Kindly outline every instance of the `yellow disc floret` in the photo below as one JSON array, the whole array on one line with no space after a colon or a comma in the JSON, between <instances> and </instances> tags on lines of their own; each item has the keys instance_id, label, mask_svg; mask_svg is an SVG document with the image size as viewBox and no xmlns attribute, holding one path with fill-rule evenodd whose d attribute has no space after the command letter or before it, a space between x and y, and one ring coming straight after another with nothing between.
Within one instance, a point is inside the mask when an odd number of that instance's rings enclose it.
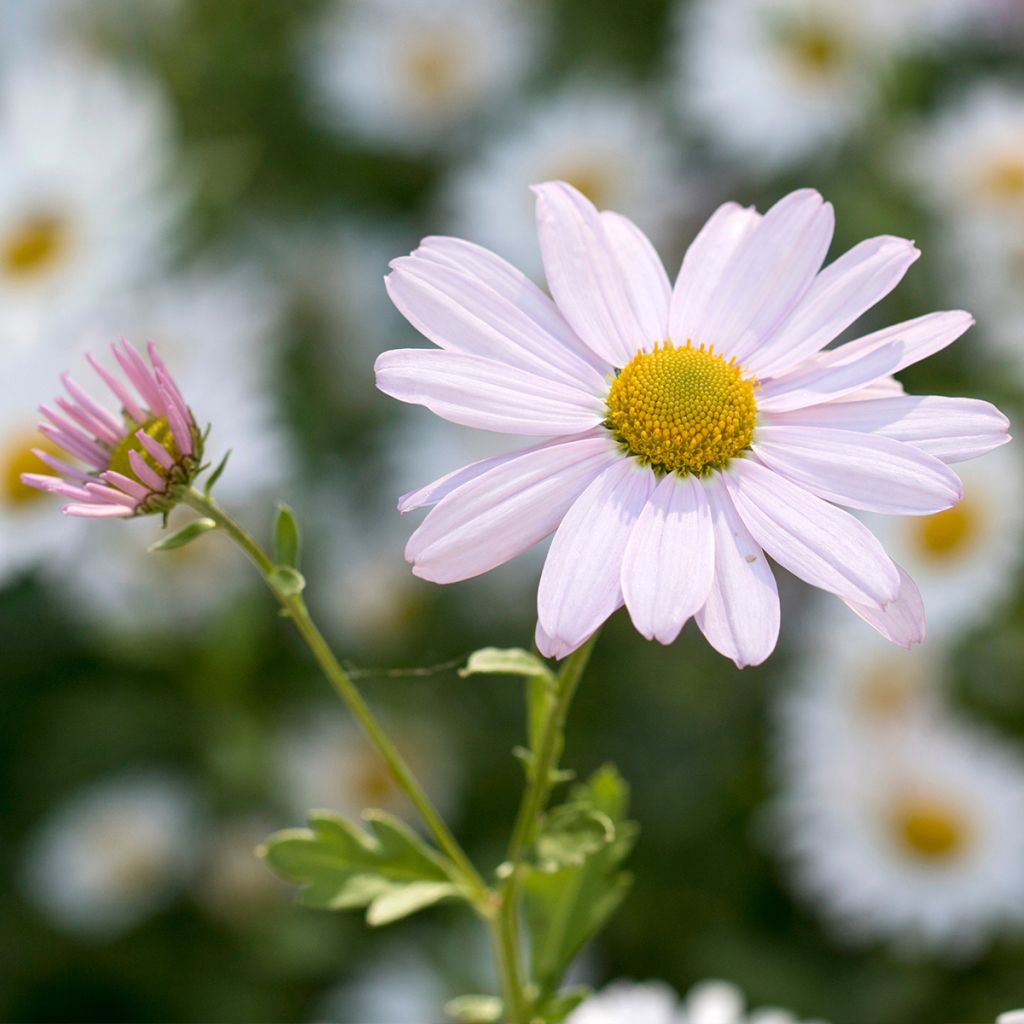
<instances>
[{"instance_id":1,"label":"yellow disc floret","mask_svg":"<svg viewBox=\"0 0 1024 1024\"><path fill-rule=\"evenodd\" d=\"M756 422L755 381L734 361L715 353L713 347L686 345L676 346L668 339L649 352L638 352L613 381L607 398L608 412L606 424L629 454L661 473L673 472L699 475L721 467L749 446Z\"/></svg>"}]
</instances>

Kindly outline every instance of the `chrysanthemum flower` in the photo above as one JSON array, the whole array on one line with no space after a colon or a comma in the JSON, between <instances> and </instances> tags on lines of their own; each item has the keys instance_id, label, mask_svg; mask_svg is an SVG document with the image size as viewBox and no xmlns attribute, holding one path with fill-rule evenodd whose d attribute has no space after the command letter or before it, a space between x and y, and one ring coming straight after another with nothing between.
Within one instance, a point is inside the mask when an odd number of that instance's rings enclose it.
<instances>
[{"instance_id":1,"label":"chrysanthemum flower","mask_svg":"<svg viewBox=\"0 0 1024 1024\"><path fill-rule=\"evenodd\" d=\"M973 323L967 312L934 313L876 332L827 352L822 349L895 286L919 253L910 241L886 236L866 240L821 270L833 231L833 209L813 190L794 191L762 215L731 203L718 209L688 250L674 288L647 238L625 217L596 208L565 182L537 186L539 242L553 300L496 255L458 239L428 238L412 256L395 261L386 285L396 306L440 349L384 352L375 365L380 390L460 424L514 434L555 437L534 447L466 466L401 499L400 510L435 505L405 551L417 576L450 583L489 571L555 531L539 585L537 644L546 655L562 657L579 646L624 602L641 634L668 644L692 615L712 645L741 665L760 663L775 647L779 624L778 590L764 552L797 576L838 596L888 638L905 645L923 638L924 620L917 589L858 520L832 503L891 514L928 514L950 507L962 496L959 478L945 465L996 447L1007 439L1007 420L989 404L968 399L905 396L890 375L951 343Z\"/></svg>"},{"instance_id":2,"label":"chrysanthemum flower","mask_svg":"<svg viewBox=\"0 0 1024 1024\"><path fill-rule=\"evenodd\" d=\"M188 407L152 342L148 346L150 364L125 340L111 348L123 375L120 379L89 355L89 362L122 404L121 416L114 415L77 384L66 372L61 378L69 397L57 397L52 405L39 407L48 422L41 423L39 431L62 450L60 457L42 449L34 449L35 455L60 475L25 473L20 476L24 484L72 499L62 510L67 514L85 517L128 517L168 511L177 503L176 490L189 485L199 470L202 453L202 436Z\"/></svg>"}]
</instances>

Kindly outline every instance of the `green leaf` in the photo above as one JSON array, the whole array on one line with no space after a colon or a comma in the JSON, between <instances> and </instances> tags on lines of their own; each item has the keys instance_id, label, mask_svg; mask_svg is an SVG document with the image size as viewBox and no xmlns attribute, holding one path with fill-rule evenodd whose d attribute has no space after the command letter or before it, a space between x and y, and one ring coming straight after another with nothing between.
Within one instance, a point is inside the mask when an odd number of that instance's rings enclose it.
<instances>
[{"instance_id":1,"label":"green leaf","mask_svg":"<svg viewBox=\"0 0 1024 1024\"><path fill-rule=\"evenodd\" d=\"M381 811L368 811L363 814L370 827L368 832L330 811L312 811L309 817L310 829L286 829L271 836L258 852L281 877L304 886L299 900L306 906L336 910L367 908L367 920L373 927L390 923L447 898L465 896L448 861L401 821Z\"/></svg>"},{"instance_id":2,"label":"green leaf","mask_svg":"<svg viewBox=\"0 0 1024 1024\"><path fill-rule=\"evenodd\" d=\"M207 532L217 528L217 523L212 519L204 517L193 520L170 535L149 546L148 551L152 553L172 550L187 545Z\"/></svg>"},{"instance_id":3,"label":"green leaf","mask_svg":"<svg viewBox=\"0 0 1024 1024\"><path fill-rule=\"evenodd\" d=\"M629 788L612 766L605 766L584 783L572 788L569 804L585 807L596 816L604 816L612 824L613 838L599 849L584 856L581 864L563 866L552 872L543 870L541 866L528 866L524 871L524 905L531 936L532 976L540 987L542 998L554 993L571 961L579 951L603 926L625 897L632 883L632 877L620 868L635 842L637 826L625 818L628 808Z\"/></svg>"},{"instance_id":4,"label":"green leaf","mask_svg":"<svg viewBox=\"0 0 1024 1024\"><path fill-rule=\"evenodd\" d=\"M496 1024L501 1020L503 1012L502 1000L495 996L471 994L457 997L448 1002L444 1008L445 1014L460 1024Z\"/></svg>"},{"instance_id":5,"label":"green leaf","mask_svg":"<svg viewBox=\"0 0 1024 1024\"><path fill-rule=\"evenodd\" d=\"M553 994L539 1004L538 1009L538 1015L548 1024L559 1024L578 1006L591 995L592 991L590 987L585 985L576 985Z\"/></svg>"},{"instance_id":6,"label":"green leaf","mask_svg":"<svg viewBox=\"0 0 1024 1024\"><path fill-rule=\"evenodd\" d=\"M459 675L464 678L477 674L502 674L541 678L554 685L555 677L545 662L530 652L520 649L504 649L489 647L474 652L469 658L465 667L459 670Z\"/></svg>"},{"instance_id":7,"label":"green leaf","mask_svg":"<svg viewBox=\"0 0 1024 1024\"><path fill-rule=\"evenodd\" d=\"M286 503L279 503L274 532L274 554L275 562L282 566L298 568L301 548L301 537L299 525L292 509Z\"/></svg>"},{"instance_id":8,"label":"green leaf","mask_svg":"<svg viewBox=\"0 0 1024 1024\"><path fill-rule=\"evenodd\" d=\"M293 567L285 565L274 565L267 577L268 581L275 591L283 597L293 597L299 595L305 589L306 583L304 576Z\"/></svg>"},{"instance_id":9,"label":"green leaf","mask_svg":"<svg viewBox=\"0 0 1024 1024\"><path fill-rule=\"evenodd\" d=\"M587 858L615 840L615 825L610 817L587 802L576 801L556 807L548 814L535 842L538 866L542 871L553 872L563 867L581 866Z\"/></svg>"},{"instance_id":10,"label":"green leaf","mask_svg":"<svg viewBox=\"0 0 1024 1024\"><path fill-rule=\"evenodd\" d=\"M203 489L207 497L225 469L232 452L229 448L220 461L207 479Z\"/></svg>"}]
</instances>

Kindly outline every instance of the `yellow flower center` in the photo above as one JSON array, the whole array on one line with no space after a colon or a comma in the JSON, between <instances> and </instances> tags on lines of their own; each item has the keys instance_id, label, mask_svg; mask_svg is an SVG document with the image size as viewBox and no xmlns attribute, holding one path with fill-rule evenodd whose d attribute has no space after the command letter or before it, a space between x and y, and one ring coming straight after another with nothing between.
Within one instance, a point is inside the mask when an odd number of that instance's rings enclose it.
<instances>
[{"instance_id":1,"label":"yellow flower center","mask_svg":"<svg viewBox=\"0 0 1024 1024\"><path fill-rule=\"evenodd\" d=\"M629 454L661 473L702 474L721 467L749 446L756 422L755 379L747 376L734 359L727 360L710 347L676 346L668 339L649 352L638 352L613 381L607 398L608 416L605 423Z\"/></svg>"},{"instance_id":2,"label":"yellow flower center","mask_svg":"<svg viewBox=\"0 0 1024 1024\"><path fill-rule=\"evenodd\" d=\"M426 100L430 106L441 106L458 90L460 77L461 63L451 40L441 36L423 36L405 54L404 61L407 78L416 91L418 98Z\"/></svg>"},{"instance_id":3,"label":"yellow flower center","mask_svg":"<svg viewBox=\"0 0 1024 1024\"><path fill-rule=\"evenodd\" d=\"M895 665L884 661L871 667L860 683L857 695L857 701L864 716L874 721L892 722L908 718L921 698L921 681L908 665Z\"/></svg>"},{"instance_id":4,"label":"yellow flower center","mask_svg":"<svg viewBox=\"0 0 1024 1024\"><path fill-rule=\"evenodd\" d=\"M31 450L36 448L58 456L62 455L60 448L32 428L16 433L0 455L0 499L11 505L23 505L46 499L46 493L23 483L20 478L22 473L38 473L53 474L53 470L44 463Z\"/></svg>"},{"instance_id":5,"label":"yellow flower center","mask_svg":"<svg viewBox=\"0 0 1024 1024\"><path fill-rule=\"evenodd\" d=\"M1024 154L1006 154L993 160L984 173L984 188L996 201L1019 202L1024 199Z\"/></svg>"},{"instance_id":6,"label":"yellow flower center","mask_svg":"<svg viewBox=\"0 0 1024 1024\"><path fill-rule=\"evenodd\" d=\"M926 796L913 796L905 799L894 807L891 821L896 837L905 850L920 860L935 862L950 859L963 852L970 839L970 826L963 809L946 799Z\"/></svg>"},{"instance_id":7,"label":"yellow flower center","mask_svg":"<svg viewBox=\"0 0 1024 1024\"><path fill-rule=\"evenodd\" d=\"M8 276L23 279L29 278L47 270L62 257L69 244L68 226L62 218L47 212L36 212L25 217L13 227L0 243L0 265Z\"/></svg>"},{"instance_id":8,"label":"yellow flower center","mask_svg":"<svg viewBox=\"0 0 1024 1024\"><path fill-rule=\"evenodd\" d=\"M129 459L129 452L134 451L138 452L148 466L162 477L167 477L167 471L149 454L135 435L138 426L134 426L126 434L112 454L108 468L132 479L137 479ZM181 458L181 454L174 441L172 431L165 416L148 420L142 427L145 433L160 444L177 463Z\"/></svg>"},{"instance_id":9,"label":"yellow flower center","mask_svg":"<svg viewBox=\"0 0 1024 1024\"><path fill-rule=\"evenodd\" d=\"M564 180L584 195L598 208L608 208L614 205L613 201L615 174L614 169L603 165L597 158L589 160L583 159L567 163L546 177L550 179Z\"/></svg>"},{"instance_id":10,"label":"yellow flower center","mask_svg":"<svg viewBox=\"0 0 1024 1024\"><path fill-rule=\"evenodd\" d=\"M934 562L942 562L954 559L972 546L984 527L984 509L976 502L965 496L956 506L932 515L911 520L908 525L912 532L912 540L921 557Z\"/></svg>"}]
</instances>

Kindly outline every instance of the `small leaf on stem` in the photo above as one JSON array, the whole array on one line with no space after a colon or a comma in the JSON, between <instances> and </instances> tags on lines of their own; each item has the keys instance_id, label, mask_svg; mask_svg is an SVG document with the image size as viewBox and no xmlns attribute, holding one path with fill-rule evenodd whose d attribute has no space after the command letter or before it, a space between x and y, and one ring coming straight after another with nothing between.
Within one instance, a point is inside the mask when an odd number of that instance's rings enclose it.
<instances>
[{"instance_id":1,"label":"small leaf on stem","mask_svg":"<svg viewBox=\"0 0 1024 1024\"><path fill-rule=\"evenodd\" d=\"M298 569L301 547L301 537L299 525L292 509L286 503L279 503L275 525L274 536L274 559L277 564Z\"/></svg>"},{"instance_id":2,"label":"small leaf on stem","mask_svg":"<svg viewBox=\"0 0 1024 1024\"><path fill-rule=\"evenodd\" d=\"M152 553L172 550L187 545L205 533L217 528L217 523L212 519L204 517L193 520L170 535L149 546L148 551Z\"/></svg>"}]
</instances>

